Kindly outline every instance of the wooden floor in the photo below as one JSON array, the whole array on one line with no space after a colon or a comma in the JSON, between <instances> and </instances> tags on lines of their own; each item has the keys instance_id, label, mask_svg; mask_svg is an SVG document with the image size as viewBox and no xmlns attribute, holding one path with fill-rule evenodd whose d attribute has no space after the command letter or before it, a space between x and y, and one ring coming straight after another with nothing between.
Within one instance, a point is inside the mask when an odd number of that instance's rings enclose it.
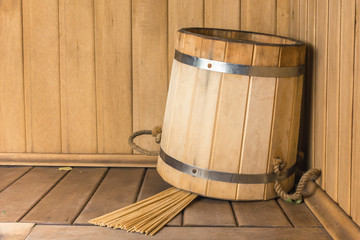
<instances>
[{"instance_id":1,"label":"wooden floor","mask_svg":"<svg viewBox=\"0 0 360 240\"><path fill-rule=\"evenodd\" d=\"M155 194L169 187L160 177L155 169L133 168L74 168L70 171L61 171L55 167L0 167L0 240L9 239L33 240L52 239L56 240L61 239L167 239L256 239L332 239L327 232L305 204L292 205L281 200L273 200L261 202L231 202L202 198L198 198L154 237L89 225L87 221L92 218L99 216Z\"/></svg>"}]
</instances>

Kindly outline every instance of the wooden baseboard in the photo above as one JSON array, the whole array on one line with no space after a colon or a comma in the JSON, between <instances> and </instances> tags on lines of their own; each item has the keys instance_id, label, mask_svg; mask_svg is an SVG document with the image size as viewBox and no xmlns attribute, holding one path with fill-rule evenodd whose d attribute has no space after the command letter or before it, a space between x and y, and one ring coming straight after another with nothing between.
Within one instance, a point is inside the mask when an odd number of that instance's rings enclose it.
<instances>
[{"instance_id":1,"label":"wooden baseboard","mask_svg":"<svg viewBox=\"0 0 360 240\"><path fill-rule=\"evenodd\" d=\"M360 227L340 208L338 204L333 201L316 183L309 182L305 191L305 195L309 195L304 198L304 200L307 205L331 236L333 239L337 239L341 240L345 239L349 240L353 239L355 240L360 239Z\"/></svg>"},{"instance_id":2,"label":"wooden baseboard","mask_svg":"<svg viewBox=\"0 0 360 240\"><path fill-rule=\"evenodd\" d=\"M29 153L0 153L0 165L8 165L12 166L16 165L21 166L76 166L99 167L156 167L157 157L132 154L63 154Z\"/></svg>"}]
</instances>

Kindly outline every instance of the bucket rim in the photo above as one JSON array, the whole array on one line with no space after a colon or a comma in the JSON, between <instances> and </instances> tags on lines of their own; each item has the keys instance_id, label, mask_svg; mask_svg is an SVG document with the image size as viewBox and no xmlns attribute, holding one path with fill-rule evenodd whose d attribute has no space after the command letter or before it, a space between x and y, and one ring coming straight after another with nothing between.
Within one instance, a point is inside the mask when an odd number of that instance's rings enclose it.
<instances>
[{"instance_id":1,"label":"bucket rim","mask_svg":"<svg viewBox=\"0 0 360 240\"><path fill-rule=\"evenodd\" d=\"M196 27L188 27L186 28L182 28L178 30L178 32L197 36L203 38L228 42L235 42L249 44L268 46L289 46L287 47L296 46L302 46L306 44L302 41L292 38L278 35L259 32L247 31L231 29L212 28ZM218 36L212 36L195 32L192 32L195 30L215 30L227 32L235 32L249 34L253 34L265 36L270 36L288 40L292 41L294 43L268 43L251 40L238 39L222 37Z\"/></svg>"}]
</instances>

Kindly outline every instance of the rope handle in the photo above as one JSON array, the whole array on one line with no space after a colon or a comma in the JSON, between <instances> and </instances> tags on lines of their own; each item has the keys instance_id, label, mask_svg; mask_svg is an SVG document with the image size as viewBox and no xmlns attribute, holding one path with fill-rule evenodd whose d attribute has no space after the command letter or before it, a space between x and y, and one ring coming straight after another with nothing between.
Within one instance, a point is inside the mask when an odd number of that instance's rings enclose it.
<instances>
[{"instance_id":1,"label":"rope handle","mask_svg":"<svg viewBox=\"0 0 360 240\"><path fill-rule=\"evenodd\" d=\"M145 149L135 144L134 139L139 136L144 135L151 135L155 138L155 142L158 144L160 143L161 139L161 134L162 130L160 126L156 127L152 130L142 130L135 132L131 135L130 136L128 140L129 145L135 150L143 154L150 156L155 156L159 155L159 151L153 151Z\"/></svg>"},{"instance_id":2,"label":"rope handle","mask_svg":"<svg viewBox=\"0 0 360 240\"><path fill-rule=\"evenodd\" d=\"M313 169L308 170L300 179L297 187L296 190L293 194L288 194L283 188L279 182L279 180L275 180L274 187L274 189L278 196L284 200L288 202L297 204L301 203L302 199L302 193L304 189L307 182L309 181L313 181L319 178L321 171L318 169L313 168ZM287 163L282 159L280 158L275 158L274 161L274 173L278 176L279 176L283 175L286 170Z\"/></svg>"},{"instance_id":3,"label":"rope handle","mask_svg":"<svg viewBox=\"0 0 360 240\"><path fill-rule=\"evenodd\" d=\"M275 180L274 189L278 196L284 200L289 202L297 204L302 201L302 193L304 189L307 182L316 180L320 175L321 171L317 169L310 169L302 176L299 182L295 192L292 194L288 194L283 188L279 182L279 180ZM161 139L162 128L158 126L151 130L141 130L133 133L129 138L128 142L131 147L135 150L143 154L151 156L155 156L159 155L159 151L151 151L143 148L134 143L134 139L139 136L144 135L151 135L155 138L155 142L158 144L160 143ZM287 162L280 158L274 158L274 173L280 177L286 173Z\"/></svg>"}]
</instances>

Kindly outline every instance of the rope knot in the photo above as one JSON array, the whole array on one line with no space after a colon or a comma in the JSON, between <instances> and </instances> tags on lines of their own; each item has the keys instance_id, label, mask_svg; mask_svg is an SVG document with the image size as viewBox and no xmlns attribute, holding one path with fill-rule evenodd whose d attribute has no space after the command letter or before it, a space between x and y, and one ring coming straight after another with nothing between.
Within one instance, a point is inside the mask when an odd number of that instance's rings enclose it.
<instances>
[{"instance_id":1,"label":"rope knot","mask_svg":"<svg viewBox=\"0 0 360 240\"><path fill-rule=\"evenodd\" d=\"M161 138L162 128L159 126L155 127L151 132L152 136L155 137L155 141L158 145L161 141Z\"/></svg>"},{"instance_id":2,"label":"rope knot","mask_svg":"<svg viewBox=\"0 0 360 240\"><path fill-rule=\"evenodd\" d=\"M278 157L276 158L274 158L274 172L277 176L281 176L281 175L285 174L287 165L287 162L282 159Z\"/></svg>"}]
</instances>

